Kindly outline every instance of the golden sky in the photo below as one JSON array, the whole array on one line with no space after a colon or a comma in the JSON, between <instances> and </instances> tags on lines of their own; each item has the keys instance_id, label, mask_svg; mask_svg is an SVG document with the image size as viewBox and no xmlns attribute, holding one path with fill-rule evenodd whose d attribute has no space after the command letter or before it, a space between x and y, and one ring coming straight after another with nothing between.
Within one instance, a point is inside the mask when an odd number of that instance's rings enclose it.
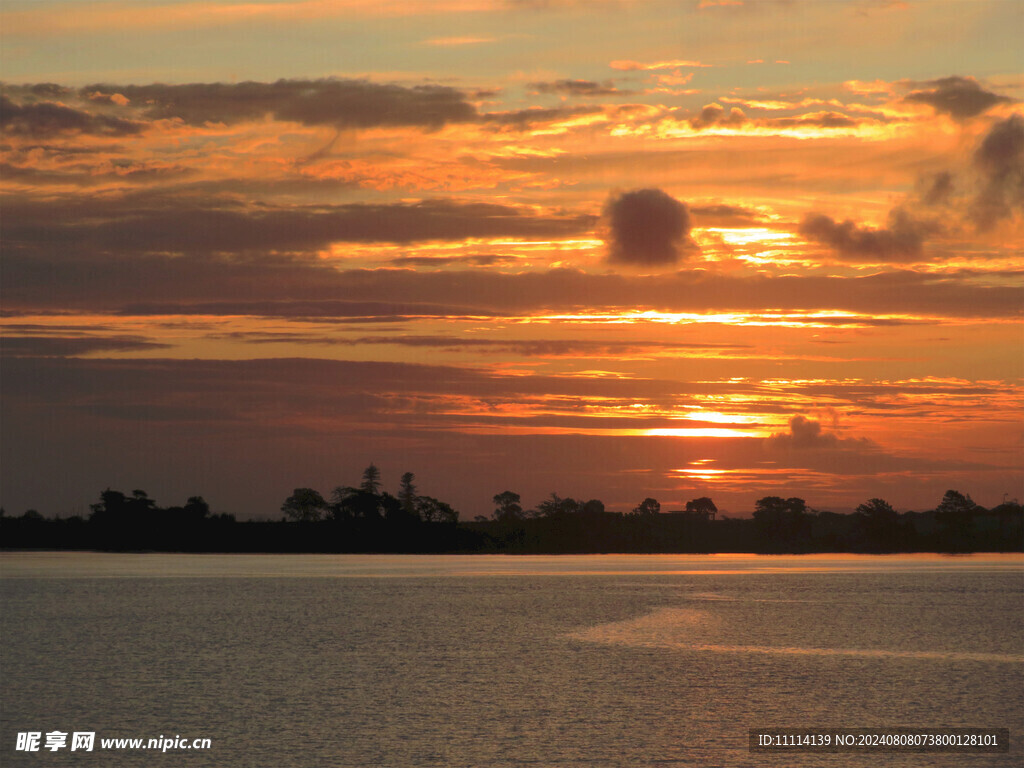
<instances>
[{"instance_id":1,"label":"golden sky","mask_svg":"<svg viewBox=\"0 0 1024 768\"><path fill-rule=\"evenodd\" d=\"M953 487L988 507L1024 494L1024 330L1024 77L1019 41L1024 5L1016 2L649 0L393 0L6 2L0 12L2 93L2 501L8 513L81 514L103 488L144 489L165 505L202 493L217 511L273 518L292 488L351 485L372 460L393 493L402 472L414 471L421 492L450 501L466 517L491 513L490 497L508 488L532 506L552 491L626 510L651 495L671 510L700 495L741 516L763 495L801 496L814 508L846 511L873 496L902 509L931 509Z\"/></svg>"}]
</instances>

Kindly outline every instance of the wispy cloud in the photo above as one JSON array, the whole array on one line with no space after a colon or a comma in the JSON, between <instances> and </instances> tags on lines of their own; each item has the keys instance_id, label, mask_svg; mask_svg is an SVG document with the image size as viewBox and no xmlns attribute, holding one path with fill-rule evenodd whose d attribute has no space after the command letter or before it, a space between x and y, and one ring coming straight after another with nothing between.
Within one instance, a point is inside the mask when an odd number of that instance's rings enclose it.
<instances>
[{"instance_id":1,"label":"wispy cloud","mask_svg":"<svg viewBox=\"0 0 1024 768\"><path fill-rule=\"evenodd\" d=\"M642 62L630 60L615 60L610 62L609 66L613 69L625 71L643 71L682 68L708 68L714 66L712 65L698 61L686 60L672 60L649 62Z\"/></svg>"},{"instance_id":2,"label":"wispy cloud","mask_svg":"<svg viewBox=\"0 0 1024 768\"><path fill-rule=\"evenodd\" d=\"M440 37L427 39L421 42L425 45L445 47L476 45L495 42L498 39L494 37L470 36L454 36L452 37Z\"/></svg>"},{"instance_id":3,"label":"wispy cloud","mask_svg":"<svg viewBox=\"0 0 1024 768\"><path fill-rule=\"evenodd\" d=\"M395 16L469 13L507 9L509 4L501 0L380 0L376 2L361 0L297 0L293 2L200 2L193 0L178 3L144 4L129 0L113 0L86 4L77 2L51 3L37 9L8 11L1 13L5 35L16 37L77 34L112 29L168 29L203 28L254 22L274 23L356 16Z\"/></svg>"}]
</instances>

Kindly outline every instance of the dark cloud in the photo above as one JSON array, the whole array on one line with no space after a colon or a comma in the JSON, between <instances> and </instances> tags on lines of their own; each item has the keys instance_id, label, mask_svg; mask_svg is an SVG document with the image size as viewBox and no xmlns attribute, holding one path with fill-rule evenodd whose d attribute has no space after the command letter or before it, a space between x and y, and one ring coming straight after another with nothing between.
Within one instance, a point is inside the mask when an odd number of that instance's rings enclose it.
<instances>
[{"instance_id":1,"label":"dark cloud","mask_svg":"<svg viewBox=\"0 0 1024 768\"><path fill-rule=\"evenodd\" d=\"M55 83L39 83L30 85L27 89L32 95L48 98L57 98L65 95L71 92L70 89Z\"/></svg>"},{"instance_id":2,"label":"dark cloud","mask_svg":"<svg viewBox=\"0 0 1024 768\"><path fill-rule=\"evenodd\" d=\"M390 259L387 263L399 267L442 267L454 265L467 264L473 266L493 266L514 264L519 260L515 256L502 256L491 254L482 254L480 255L454 256L403 256Z\"/></svg>"},{"instance_id":3,"label":"dark cloud","mask_svg":"<svg viewBox=\"0 0 1024 768\"><path fill-rule=\"evenodd\" d=\"M931 206L935 206L942 205L949 201L954 191L954 178L952 173L948 172L939 172L927 178L925 181L924 189L921 195L921 201L924 205Z\"/></svg>"},{"instance_id":4,"label":"dark cloud","mask_svg":"<svg viewBox=\"0 0 1024 768\"><path fill-rule=\"evenodd\" d=\"M807 214L799 226L800 235L833 248L841 258L858 261L912 262L920 259L925 238L937 228L933 223L917 220L900 208L891 210L887 228L872 229L860 226L849 220L840 223L823 214Z\"/></svg>"},{"instance_id":5,"label":"dark cloud","mask_svg":"<svg viewBox=\"0 0 1024 768\"><path fill-rule=\"evenodd\" d=\"M737 128L746 125L768 128L820 127L821 128L852 128L863 122L838 112L817 112L799 116L768 118L752 120L737 106L727 110L716 102L705 106L697 116L690 118L689 123L694 130L704 130L717 127L728 128Z\"/></svg>"},{"instance_id":6,"label":"dark cloud","mask_svg":"<svg viewBox=\"0 0 1024 768\"><path fill-rule=\"evenodd\" d=\"M6 410L16 410L19 403L49 408L60 402L62 411L83 411L103 404L108 408L129 407L136 411L150 405L216 408L221 412L215 421L251 421L252 425L271 424L289 414L329 411L336 416L366 416L369 410L389 424L407 421L410 411L423 405L421 398L468 396L497 403L523 403L551 395L596 396L634 402L630 398L669 399L708 392L760 391L754 385L714 382L693 383L659 379L635 380L549 376L512 377L467 367L394 362L330 360L307 358L266 358L246 360L158 359L25 358L8 360L0 370L5 396L0 403Z\"/></svg>"},{"instance_id":7,"label":"dark cloud","mask_svg":"<svg viewBox=\"0 0 1024 768\"><path fill-rule=\"evenodd\" d=\"M0 150L11 152L16 156L28 160L32 151L63 159L86 158L96 155L106 155L125 152L127 148L122 144L107 143L87 145L79 143L72 145L64 143L52 143L42 144L20 143L17 147L7 144L0 145Z\"/></svg>"},{"instance_id":8,"label":"dark cloud","mask_svg":"<svg viewBox=\"0 0 1024 768\"><path fill-rule=\"evenodd\" d=\"M982 177L982 188L970 207L969 216L980 230L989 229L1001 220L1012 216L1024 207L1024 115L1016 114L995 124L984 138L974 154L974 163Z\"/></svg>"},{"instance_id":9,"label":"dark cloud","mask_svg":"<svg viewBox=\"0 0 1024 768\"><path fill-rule=\"evenodd\" d=\"M246 301L242 300L200 301L184 303L129 303L120 307L119 314L128 316L165 315L238 315L300 319L335 320L363 320L371 322L433 318L472 317L488 317L497 315L493 310L465 304L442 305L428 302L406 302L321 300Z\"/></svg>"},{"instance_id":10,"label":"dark cloud","mask_svg":"<svg viewBox=\"0 0 1024 768\"><path fill-rule=\"evenodd\" d=\"M86 97L121 94L133 105L142 105L147 116L154 119L178 118L191 125L214 123L229 124L271 116L281 121L292 121L307 125L326 125L340 129L379 126L417 126L436 129L448 123L472 121L477 118L476 110L459 90L445 86L423 85L409 87L358 80L323 79L319 80L279 80L273 83L247 82L234 84L216 83L198 83L179 85L117 85L99 84L87 86L80 91Z\"/></svg>"},{"instance_id":11,"label":"dark cloud","mask_svg":"<svg viewBox=\"0 0 1024 768\"><path fill-rule=\"evenodd\" d=\"M525 310L512 308L505 312L465 305L441 305L425 303L393 304L385 302L312 301L273 301L261 302L229 301L215 302L130 304L121 306L117 313L126 316L164 315L243 315L312 320L324 322L349 323L405 322L416 319L439 318L449 319L456 318L517 316ZM920 319L857 316L849 317L822 316L814 318L814 324L827 326L886 327L926 324L932 321ZM680 304L679 309L711 309L710 305L697 301L687 305ZM542 294L544 301L555 302L546 292ZM614 306L606 305L603 309L614 311ZM575 308L570 300L567 309Z\"/></svg>"},{"instance_id":12,"label":"dark cloud","mask_svg":"<svg viewBox=\"0 0 1024 768\"><path fill-rule=\"evenodd\" d=\"M276 82L213 83L132 85L92 84L75 91L64 89L60 93L84 104L77 108L38 100L35 86L18 86L5 89L19 98L19 104L4 96L2 115L8 133L35 136L72 132L114 136L137 134L145 128L144 120L177 119L189 125L226 124L269 118L312 126L329 126L339 130L387 126L410 126L433 130L450 123L479 122L519 130L580 115L601 113L600 106L534 108L481 114L466 98L479 96L441 85L404 86L359 80L324 79L320 80L280 80ZM597 96L621 93L610 84L579 80L531 83L539 92L581 96ZM137 119L107 114L113 110Z\"/></svg>"},{"instance_id":13,"label":"dark cloud","mask_svg":"<svg viewBox=\"0 0 1024 768\"><path fill-rule=\"evenodd\" d=\"M607 239L609 260L616 263L643 266L663 265L677 262L690 242L689 235L691 224L687 206L659 189L642 189L625 192L611 197L605 206L604 211L608 232Z\"/></svg>"},{"instance_id":14,"label":"dark cloud","mask_svg":"<svg viewBox=\"0 0 1024 768\"><path fill-rule=\"evenodd\" d=\"M588 215L542 216L507 205L436 200L410 204L379 205L361 204L275 208L269 206L221 207L214 200L208 205L140 196L121 200L86 200L64 206L59 221L54 220L52 206L10 198L3 203L9 223L3 228L8 253L75 247L83 253L189 253L312 252L337 242L409 242L500 236L549 237L580 234L593 228L597 218Z\"/></svg>"},{"instance_id":15,"label":"dark cloud","mask_svg":"<svg viewBox=\"0 0 1024 768\"><path fill-rule=\"evenodd\" d=\"M101 253L74 247L74 241L14 243L5 234L2 242L8 253L0 261L0 300L5 312L94 310L151 314L235 314L350 319L379 318L390 320L402 315L515 315L534 312L613 311L622 308L656 308L666 311L753 311L782 307L798 310L843 310L869 315L893 313L893 296L899 296L899 313L939 317L1019 317L1024 303L1024 285L1019 271L1003 275L999 283L979 282L975 273L938 275L906 270L891 270L861 277L735 275L710 273L699 269L657 275L593 274L567 269L510 273L487 269L417 271L409 269L343 270L336 261L286 255L183 254L179 256Z\"/></svg>"},{"instance_id":16,"label":"dark cloud","mask_svg":"<svg viewBox=\"0 0 1024 768\"><path fill-rule=\"evenodd\" d=\"M40 138L63 135L84 134L116 137L140 134L144 127L141 123L101 114L94 114L52 102L16 103L3 94L0 98L0 128L7 136L21 136Z\"/></svg>"},{"instance_id":17,"label":"dark cloud","mask_svg":"<svg viewBox=\"0 0 1024 768\"><path fill-rule=\"evenodd\" d=\"M807 451L856 453L876 454L880 452L879 446L869 439L842 439L833 433L824 431L820 422L801 415L794 415L789 421L789 428L787 432L774 434L765 440L765 446L768 450L785 452L796 451Z\"/></svg>"},{"instance_id":18,"label":"dark cloud","mask_svg":"<svg viewBox=\"0 0 1024 768\"><path fill-rule=\"evenodd\" d=\"M832 433L823 432L820 422L801 415L794 415L789 422L789 432L774 434L768 439L768 445L773 448L796 449L811 449L834 448L838 443L838 438Z\"/></svg>"},{"instance_id":19,"label":"dark cloud","mask_svg":"<svg viewBox=\"0 0 1024 768\"><path fill-rule=\"evenodd\" d=\"M99 338L94 337L60 336L46 335L48 336L0 336L0 354L5 358L32 357L64 357L75 356L98 352L117 352L151 350L171 347L170 345L147 340L143 337L122 335Z\"/></svg>"},{"instance_id":20,"label":"dark cloud","mask_svg":"<svg viewBox=\"0 0 1024 768\"><path fill-rule=\"evenodd\" d=\"M691 127L698 130L719 126L732 127L737 127L749 122L741 109L734 107L727 113L723 107L715 102L704 107L699 115L690 120Z\"/></svg>"},{"instance_id":21,"label":"dark cloud","mask_svg":"<svg viewBox=\"0 0 1024 768\"><path fill-rule=\"evenodd\" d=\"M104 162L93 165L86 163L76 163L67 170L58 171L40 170L29 165L16 165L0 161L0 176L9 181L21 182L33 185L72 185L83 188L108 184L112 181L144 184L156 181L172 181L196 175L196 171L186 166L174 164L139 163L130 161L121 162Z\"/></svg>"},{"instance_id":22,"label":"dark cloud","mask_svg":"<svg viewBox=\"0 0 1024 768\"><path fill-rule=\"evenodd\" d=\"M517 130L526 130L533 126L566 120L577 116L595 114L602 112L600 107L575 106L577 107L561 107L551 108L533 107L514 111L486 113L480 118L485 122Z\"/></svg>"},{"instance_id":23,"label":"dark cloud","mask_svg":"<svg viewBox=\"0 0 1024 768\"><path fill-rule=\"evenodd\" d=\"M915 84L924 88L912 92L905 97L906 101L929 104L938 112L947 114L959 121L978 115L999 103L1011 103L1011 99L985 90L974 78L968 77L952 76Z\"/></svg>"},{"instance_id":24,"label":"dark cloud","mask_svg":"<svg viewBox=\"0 0 1024 768\"><path fill-rule=\"evenodd\" d=\"M698 115L689 117L685 110L677 110L672 114L679 119L687 119L691 128L700 131L715 128L729 128L736 129L745 126L757 128L776 129L811 127L831 129L852 128L865 123L886 123L890 119L880 113L854 109L850 110L859 116L855 118L841 112L831 111L821 111L783 117L749 118L739 106L727 109L718 103L711 103L704 106ZM801 104L791 104L792 109L799 108ZM744 104L740 99L722 99L728 101L739 101ZM745 105L757 107L756 102Z\"/></svg>"},{"instance_id":25,"label":"dark cloud","mask_svg":"<svg viewBox=\"0 0 1024 768\"><path fill-rule=\"evenodd\" d=\"M861 122L841 113L833 112L823 112L797 117L788 117L774 118L758 121L758 125L781 128L790 127L850 128L857 126Z\"/></svg>"},{"instance_id":26,"label":"dark cloud","mask_svg":"<svg viewBox=\"0 0 1024 768\"><path fill-rule=\"evenodd\" d=\"M257 344L278 343L291 343L352 346L363 345L395 345L420 348L432 348L458 351L470 349L487 354L512 354L542 357L584 356L595 358L620 357L626 355L648 354L665 350L731 350L750 349L752 345L741 345L718 343L673 344L660 342L633 341L613 342L565 339L532 340L467 338L463 336L435 336L415 335L369 336L346 338L307 334L239 332L228 336L247 343Z\"/></svg>"},{"instance_id":27,"label":"dark cloud","mask_svg":"<svg viewBox=\"0 0 1024 768\"><path fill-rule=\"evenodd\" d=\"M706 205L693 205L689 206L690 213L694 215L700 225L705 226L737 226L752 225L764 222L763 218L757 211L739 206L723 204L710 204Z\"/></svg>"},{"instance_id":28,"label":"dark cloud","mask_svg":"<svg viewBox=\"0 0 1024 768\"><path fill-rule=\"evenodd\" d=\"M616 88L612 81L599 82L579 79L573 80L563 79L554 81L530 82L529 87L542 94L553 94L569 96L581 96L585 97L614 95L629 93L629 91L621 91Z\"/></svg>"},{"instance_id":29,"label":"dark cloud","mask_svg":"<svg viewBox=\"0 0 1024 768\"><path fill-rule=\"evenodd\" d=\"M975 162L984 170L993 175L1002 175L1018 168L1024 155L1024 115L1016 114L995 124L982 141L975 154Z\"/></svg>"}]
</instances>

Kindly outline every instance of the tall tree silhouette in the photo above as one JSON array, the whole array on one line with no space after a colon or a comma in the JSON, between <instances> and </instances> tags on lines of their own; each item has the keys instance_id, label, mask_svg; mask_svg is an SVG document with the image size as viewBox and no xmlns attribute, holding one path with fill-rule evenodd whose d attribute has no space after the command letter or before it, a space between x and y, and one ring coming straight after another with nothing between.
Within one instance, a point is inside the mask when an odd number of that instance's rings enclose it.
<instances>
[{"instance_id":1,"label":"tall tree silhouette","mask_svg":"<svg viewBox=\"0 0 1024 768\"><path fill-rule=\"evenodd\" d=\"M972 543L973 516L979 508L969 495L965 495L955 490L948 490L935 510L936 519L942 527L940 535L941 545L944 549L957 550L964 550L969 549Z\"/></svg>"},{"instance_id":2,"label":"tall tree silhouette","mask_svg":"<svg viewBox=\"0 0 1024 768\"><path fill-rule=\"evenodd\" d=\"M496 506L492 517L499 522L508 522L522 519L522 508L520 503L521 499L520 495L509 491L505 491L498 494L493 497L493 502Z\"/></svg>"},{"instance_id":3,"label":"tall tree silhouette","mask_svg":"<svg viewBox=\"0 0 1024 768\"><path fill-rule=\"evenodd\" d=\"M415 478L414 473L407 472L402 475L399 495L399 499L405 512L409 515L415 515L417 511L416 503L417 499L416 488L413 482Z\"/></svg>"},{"instance_id":4,"label":"tall tree silhouette","mask_svg":"<svg viewBox=\"0 0 1024 768\"><path fill-rule=\"evenodd\" d=\"M362 481L359 488L369 494L379 495L381 487L380 470L372 463L364 470L362 477Z\"/></svg>"}]
</instances>

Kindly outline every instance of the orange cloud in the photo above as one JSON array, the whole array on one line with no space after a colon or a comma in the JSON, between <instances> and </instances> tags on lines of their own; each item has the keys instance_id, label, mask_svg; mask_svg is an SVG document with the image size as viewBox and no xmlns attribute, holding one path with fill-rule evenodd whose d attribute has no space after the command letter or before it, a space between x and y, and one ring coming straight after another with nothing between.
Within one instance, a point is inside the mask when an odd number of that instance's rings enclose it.
<instances>
[{"instance_id":1,"label":"orange cloud","mask_svg":"<svg viewBox=\"0 0 1024 768\"><path fill-rule=\"evenodd\" d=\"M460 36L462 37L447 37L433 38L422 41L422 44L426 45L446 47L454 46L475 45L493 42L498 38L488 37Z\"/></svg>"},{"instance_id":2,"label":"orange cloud","mask_svg":"<svg viewBox=\"0 0 1024 768\"><path fill-rule=\"evenodd\" d=\"M278 22L350 16L388 16L476 12L494 10L507 7L501 0L381 0L369 3L364 0L299 0L295 2L237 3L202 2L198 1L157 5L141 5L131 0L89 3L70 2L60 6L47 5L45 9L12 11L1 14L5 36L36 36L74 34L112 29L170 29L199 28L254 21Z\"/></svg>"},{"instance_id":3,"label":"orange cloud","mask_svg":"<svg viewBox=\"0 0 1024 768\"><path fill-rule=\"evenodd\" d=\"M629 60L616 60L609 63L609 66L614 69L626 71L648 70L671 69L686 67L699 68L708 68L714 65L703 63L698 61L682 60L671 60L647 63Z\"/></svg>"}]
</instances>

